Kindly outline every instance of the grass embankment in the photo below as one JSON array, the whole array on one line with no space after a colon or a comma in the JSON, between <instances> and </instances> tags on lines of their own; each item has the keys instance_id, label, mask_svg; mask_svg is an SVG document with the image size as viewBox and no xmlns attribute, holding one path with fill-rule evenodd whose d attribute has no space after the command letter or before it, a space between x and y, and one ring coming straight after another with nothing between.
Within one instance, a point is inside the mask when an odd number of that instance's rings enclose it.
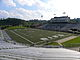
<instances>
[{"instance_id":1,"label":"grass embankment","mask_svg":"<svg viewBox=\"0 0 80 60\"><path fill-rule=\"evenodd\" d=\"M23 29L27 27L21 26L11 26L6 29L8 29L12 30L13 29Z\"/></svg>"},{"instance_id":2,"label":"grass embankment","mask_svg":"<svg viewBox=\"0 0 80 60\"><path fill-rule=\"evenodd\" d=\"M66 47L80 47L80 35L79 37L72 39L61 44L65 45L63 46Z\"/></svg>"}]
</instances>

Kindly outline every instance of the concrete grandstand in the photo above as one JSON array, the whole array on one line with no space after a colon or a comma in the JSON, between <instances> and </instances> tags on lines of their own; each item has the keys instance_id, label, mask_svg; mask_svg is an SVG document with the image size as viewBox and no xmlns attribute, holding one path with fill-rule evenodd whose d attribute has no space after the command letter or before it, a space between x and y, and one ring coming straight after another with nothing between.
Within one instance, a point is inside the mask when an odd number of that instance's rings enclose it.
<instances>
[{"instance_id":1,"label":"concrete grandstand","mask_svg":"<svg viewBox=\"0 0 80 60\"><path fill-rule=\"evenodd\" d=\"M52 18L48 21L49 22L40 28L45 29L51 30L64 31L69 31L67 32L74 31L80 31L80 19L79 18L75 19L70 19L70 17L66 16L62 16L60 17L56 17Z\"/></svg>"}]
</instances>

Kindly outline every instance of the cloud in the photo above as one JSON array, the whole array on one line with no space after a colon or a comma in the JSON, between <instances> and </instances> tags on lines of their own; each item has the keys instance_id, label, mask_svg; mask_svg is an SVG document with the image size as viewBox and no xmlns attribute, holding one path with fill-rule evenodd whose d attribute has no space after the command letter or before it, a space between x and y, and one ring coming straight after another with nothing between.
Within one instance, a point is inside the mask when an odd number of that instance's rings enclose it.
<instances>
[{"instance_id":1,"label":"cloud","mask_svg":"<svg viewBox=\"0 0 80 60\"><path fill-rule=\"evenodd\" d=\"M30 20L28 19L40 18L40 14L41 16L40 12L39 12L36 10L29 10L22 8L16 8L16 12L23 15L25 19L26 19Z\"/></svg>"},{"instance_id":2,"label":"cloud","mask_svg":"<svg viewBox=\"0 0 80 60\"><path fill-rule=\"evenodd\" d=\"M17 0L18 3L23 6L27 5L28 6L36 6L37 9L35 10L30 10L22 8L16 9L21 11L18 12L23 13L25 13L22 11L25 11L26 14L23 15L28 15L28 17L31 17L29 19L37 18L40 19L42 18L39 16L43 15L43 19L51 19L49 18L53 17L54 11L55 10L54 7L53 8L51 7L54 6L49 4L51 3L47 1L48 2L44 2L40 0ZM53 4L52 1L51 2Z\"/></svg>"},{"instance_id":3,"label":"cloud","mask_svg":"<svg viewBox=\"0 0 80 60\"><path fill-rule=\"evenodd\" d=\"M29 10L22 8L16 8L16 10L19 14L23 15L25 19L44 19L48 20L52 18L53 16L53 12L49 11L41 10ZM43 18L40 16L43 15Z\"/></svg>"},{"instance_id":4,"label":"cloud","mask_svg":"<svg viewBox=\"0 0 80 60\"><path fill-rule=\"evenodd\" d=\"M9 17L12 18L16 18L23 19L23 15L22 15L18 13L14 13L14 10L13 12L9 12Z\"/></svg>"},{"instance_id":5,"label":"cloud","mask_svg":"<svg viewBox=\"0 0 80 60\"><path fill-rule=\"evenodd\" d=\"M5 18L9 17L9 13L8 12L4 10L0 10L0 18Z\"/></svg>"},{"instance_id":6,"label":"cloud","mask_svg":"<svg viewBox=\"0 0 80 60\"><path fill-rule=\"evenodd\" d=\"M4 10L0 10L0 18L8 18L9 17L14 18L18 18L26 20L35 19L47 19L47 20L51 18L52 16L52 12L47 12L43 10L30 10L22 8L16 8L13 10L8 11ZM41 18L41 15L43 15L43 18Z\"/></svg>"},{"instance_id":7,"label":"cloud","mask_svg":"<svg viewBox=\"0 0 80 60\"><path fill-rule=\"evenodd\" d=\"M18 8L14 7L16 8L13 10L9 10L5 12L8 12L10 18L11 17L15 17L16 18L27 19L25 20L29 19L27 20L32 19L41 19L41 15L43 15L43 19L50 19L51 15L52 15L51 10L49 10L50 5L49 8L47 4L48 3L45 3L40 0L16 0L18 3L24 6L25 5L30 6L34 6L32 5L37 6L37 9L36 10L32 10L24 9L24 7L22 8ZM14 0L9 0L5 1L7 0L2 0L6 5L11 6L15 6L17 5L12 1ZM3 14L2 13L2 15L3 15Z\"/></svg>"},{"instance_id":8,"label":"cloud","mask_svg":"<svg viewBox=\"0 0 80 60\"><path fill-rule=\"evenodd\" d=\"M66 12L65 16L66 15L69 15L71 18L76 17L80 17L80 13L79 15L80 11L80 8L78 7L80 4L79 5L80 0L48 0L45 2L44 2L40 0L17 0L18 2L24 6L24 5L31 6L37 6L37 10L32 11L27 9L28 12L24 11L27 13L23 15L26 15L27 14L32 17L29 18L37 17L35 18L40 18L40 15L43 15L43 19L49 19L54 17L54 14L56 14L56 16L62 16L63 14L61 13ZM35 16L32 16L33 14ZM26 9L25 8L25 10L26 10ZM31 14L29 14L29 13L30 13Z\"/></svg>"},{"instance_id":9,"label":"cloud","mask_svg":"<svg viewBox=\"0 0 80 60\"><path fill-rule=\"evenodd\" d=\"M11 6L16 7L16 2L15 4L13 0L2 0L2 2L8 6Z\"/></svg>"},{"instance_id":10,"label":"cloud","mask_svg":"<svg viewBox=\"0 0 80 60\"><path fill-rule=\"evenodd\" d=\"M39 12L31 10L29 10L22 8L15 8L14 10L10 10L8 11L4 10L0 10L0 18L9 18L7 17L13 18L17 18L26 20L38 18L37 19L41 16L39 16Z\"/></svg>"},{"instance_id":11,"label":"cloud","mask_svg":"<svg viewBox=\"0 0 80 60\"><path fill-rule=\"evenodd\" d=\"M52 0L48 1L49 4L47 5L51 5L51 3L53 7L54 6L56 14L59 16L64 15L62 14L65 10L66 14L67 15L68 15L72 18L76 17L80 17L80 13L79 15L80 11L80 8L78 6L80 5L79 1L80 3L80 0ZM52 10L54 9L49 9Z\"/></svg>"},{"instance_id":12,"label":"cloud","mask_svg":"<svg viewBox=\"0 0 80 60\"><path fill-rule=\"evenodd\" d=\"M40 0L16 0L19 4L24 6L25 5L30 6L35 5L40 7L41 5L42 7L46 4Z\"/></svg>"},{"instance_id":13,"label":"cloud","mask_svg":"<svg viewBox=\"0 0 80 60\"><path fill-rule=\"evenodd\" d=\"M0 18L10 18L8 17L13 18L18 18L23 19L24 18L23 15L20 14L14 11L12 11L0 10Z\"/></svg>"},{"instance_id":14,"label":"cloud","mask_svg":"<svg viewBox=\"0 0 80 60\"><path fill-rule=\"evenodd\" d=\"M7 16L12 17L19 18L27 20L32 19L36 19L34 18L39 19L44 19L49 20L49 19L54 17L54 14L56 14L56 16L62 16L63 14L61 13L66 12L66 15L69 15L71 17L80 17L80 13L79 15L80 11L80 8L78 7L80 4L79 3L80 1L78 0L44 0L47 2L45 2L41 0L16 0L12 1L14 0L0 0L3 1L6 5L11 6L15 6L15 8L11 10L12 9L5 11L4 9L2 13L0 13L0 16L4 17L2 16L9 17ZM37 8L33 10L27 9L30 8L31 8L31 7L35 7ZM43 18L41 18L41 15L43 15ZM21 8L19 5L22 5ZM14 1L16 2L14 4ZM26 9L25 7L26 7L28 8ZM18 5L18 8L17 6ZM3 15L4 14L6 15Z\"/></svg>"},{"instance_id":15,"label":"cloud","mask_svg":"<svg viewBox=\"0 0 80 60\"><path fill-rule=\"evenodd\" d=\"M33 0L15 0L21 5L26 5L31 6L36 2Z\"/></svg>"}]
</instances>

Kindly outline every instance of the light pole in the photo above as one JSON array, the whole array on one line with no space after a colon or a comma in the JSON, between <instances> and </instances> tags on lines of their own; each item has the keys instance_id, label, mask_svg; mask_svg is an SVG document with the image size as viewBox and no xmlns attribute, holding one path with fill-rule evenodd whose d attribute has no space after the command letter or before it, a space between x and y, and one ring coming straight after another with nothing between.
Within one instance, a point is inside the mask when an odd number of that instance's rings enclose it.
<instances>
[{"instance_id":1,"label":"light pole","mask_svg":"<svg viewBox=\"0 0 80 60\"><path fill-rule=\"evenodd\" d=\"M54 15L55 18L56 16L56 14L52 14Z\"/></svg>"},{"instance_id":2,"label":"light pole","mask_svg":"<svg viewBox=\"0 0 80 60\"><path fill-rule=\"evenodd\" d=\"M65 13L67 12L63 12L63 15L67 14Z\"/></svg>"},{"instance_id":3,"label":"light pole","mask_svg":"<svg viewBox=\"0 0 80 60\"><path fill-rule=\"evenodd\" d=\"M41 15L41 21L43 19L43 15Z\"/></svg>"}]
</instances>

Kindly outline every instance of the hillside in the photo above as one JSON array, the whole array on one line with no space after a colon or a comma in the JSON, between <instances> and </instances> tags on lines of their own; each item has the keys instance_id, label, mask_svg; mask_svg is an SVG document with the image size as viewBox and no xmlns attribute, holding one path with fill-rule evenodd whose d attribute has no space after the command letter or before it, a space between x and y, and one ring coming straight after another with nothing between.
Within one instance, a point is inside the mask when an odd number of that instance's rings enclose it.
<instances>
[{"instance_id":1,"label":"hillside","mask_svg":"<svg viewBox=\"0 0 80 60\"><path fill-rule=\"evenodd\" d=\"M15 18L8 18L6 19L0 19L0 25L9 25L14 26L21 25L22 23L22 25L27 21Z\"/></svg>"},{"instance_id":2,"label":"hillside","mask_svg":"<svg viewBox=\"0 0 80 60\"><path fill-rule=\"evenodd\" d=\"M20 19L14 18L7 18L5 19L0 19L0 26L2 29L12 26L22 26L32 28L36 28L40 26L41 26L47 22L48 21L42 20L30 20L28 21Z\"/></svg>"}]
</instances>

